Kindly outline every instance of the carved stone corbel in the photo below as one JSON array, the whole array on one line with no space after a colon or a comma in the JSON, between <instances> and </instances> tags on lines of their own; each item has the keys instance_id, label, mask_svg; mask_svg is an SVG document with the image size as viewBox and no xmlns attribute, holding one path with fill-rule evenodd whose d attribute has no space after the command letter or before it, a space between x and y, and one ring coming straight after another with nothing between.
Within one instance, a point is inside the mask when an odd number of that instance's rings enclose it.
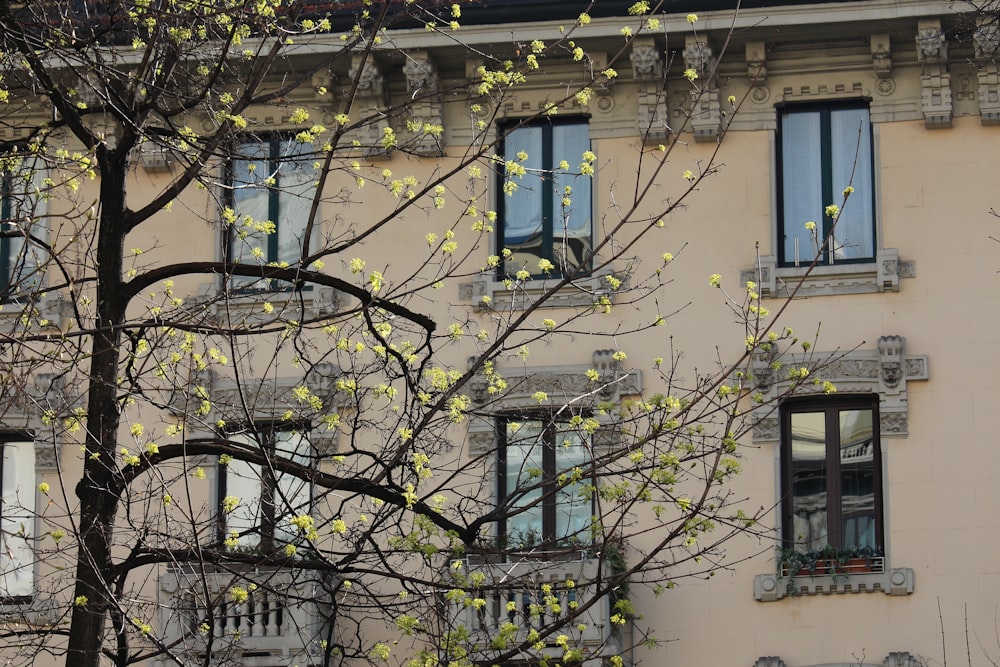
<instances>
[{"instance_id":1,"label":"carved stone corbel","mask_svg":"<svg viewBox=\"0 0 1000 667\"><path fill-rule=\"evenodd\" d=\"M985 18L980 18L973 38L977 70L978 98L982 125L995 125L1000 124L1000 69L997 62L997 55L1000 48L1000 27L994 18Z\"/></svg>"},{"instance_id":2,"label":"carved stone corbel","mask_svg":"<svg viewBox=\"0 0 1000 667\"><path fill-rule=\"evenodd\" d=\"M660 50L652 38L636 39L633 43L630 57L634 79L638 84L637 96L638 106L637 122L639 132L646 143L662 143L670 133L669 118L664 87L663 62Z\"/></svg>"},{"instance_id":3,"label":"carved stone corbel","mask_svg":"<svg viewBox=\"0 0 1000 667\"><path fill-rule=\"evenodd\" d=\"M691 126L697 142L718 141L721 124L721 110L718 83L715 74L715 60L710 46L697 36L688 35L685 40L685 47L683 54L686 69L694 71L698 76L693 82L691 114Z\"/></svg>"},{"instance_id":4,"label":"carved stone corbel","mask_svg":"<svg viewBox=\"0 0 1000 667\"><path fill-rule=\"evenodd\" d=\"M366 155L376 155L387 154L389 150L382 143L389 125L388 118L380 111L388 105L386 80L372 54L358 54L353 56L348 86L357 80L357 87L355 97L355 106L361 109L362 113L374 115L373 121L360 128L358 138Z\"/></svg>"},{"instance_id":5,"label":"carved stone corbel","mask_svg":"<svg viewBox=\"0 0 1000 667\"><path fill-rule=\"evenodd\" d=\"M926 127L930 129L951 127L953 106L948 63L947 43L939 19L919 21L916 39L917 55L922 67L921 81L922 85L922 108Z\"/></svg>"},{"instance_id":6,"label":"carved stone corbel","mask_svg":"<svg viewBox=\"0 0 1000 667\"><path fill-rule=\"evenodd\" d=\"M874 70L878 79L890 79L892 75L891 40L888 34L872 34L870 44Z\"/></svg>"},{"instance_id":7,"label":"carved stone corbel","mask_svg":"<svg viewBox=\"0 0 1000 667\"><path fill-rule=\"evenodd\" d=\"M434 156L441 155L443 151L443 104L439 94L440 82L438 71L426 51L413 51L405 54L406 60L402 68L411 101L407 129L411 136L407 146L410 151L422 155Z\"/></svg>"},{"instance_id":8,"label":"carved stone corbel","mask_svg":"<svg viewBox=\"0 0 1000 667\"><path fill-rule=\"evenodd\" d=\"M896 395L905 390L904 354L905 338L897 335L881 336L878 342L881 384L880 393Z\"/></svg>"},{"instance_id":9,"label":"carved stone corbel","mask_svg":"<svg viewBox=\"0 0 1000 667\"><path fill-rule=\"evenodd\" d=\"M766 64L766 49L764 41L751 41L746 44L746 54L747 72L752 87L762 87L766 86L767 71Z\"/></svg>"}]
</instances>

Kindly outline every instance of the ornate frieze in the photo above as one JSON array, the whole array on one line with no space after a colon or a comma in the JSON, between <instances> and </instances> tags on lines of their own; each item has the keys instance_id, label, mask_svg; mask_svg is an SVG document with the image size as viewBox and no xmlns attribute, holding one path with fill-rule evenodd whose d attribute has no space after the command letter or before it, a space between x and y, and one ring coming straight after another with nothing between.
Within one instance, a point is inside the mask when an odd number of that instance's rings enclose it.
<instances>
[{"instance_id":1,"label":"ornate frieze","mask_svg":"<svg viewBox=\"0 0 1000 667\"><path fill-rule=\"evenodd\" d=\"M545 409L554 411L571 405L574 411L592 411L600 403L620 401L622 396L642 392L642 375L640 370L624 368L614 357L615 350L595 350L590 364L541 367L496 368L496 372L504 379L507 387L498 395L489 394L486 378L478 376L469 381L468 394L476 406L476 415L469 420L468 443L470 452L474 454L487 453L495 447L496 419L492 416ZM594 445L614 445L617 433L609 416L602 416L602 426L594 435ZM539 404L536 391L547 394L547 402ZM589 375L587 371L597 371L597 376Z\"/></svg>"},{"instance_id":2,"label":"ornate frieze","mask_svg":"<svg viewBox=\"0 0 1000 667\"><path fill-rule=\"evenodd\" d=\"M921 64L922 102L922 110L926 126L930 129L951 127L953 110L952 105L951 77L949 72L947 43L939 19L919 21L915 42L918 60Z\"/></svg>"},{"instance_id":3,"label":"ornate frieze","mask_svg":"<svg viewBox=\"0 0 1000 667\"><path fill-rule=\"evenodd\" d=\"M905 339L897 334L880 337L876 349L856 350L844 353L811 353L807 355L787 355L780 357L768 352L756 352L751 362L751 381L753 390L760 392L764 400L761 406L754 411L753 442L776 441L781 437L775 404L781 394L790 387L786 368L809 367L814 376L833 383L839 393L879 394L880 435L884 437L904 436L908 434L907 382L929 380L928 356L924 355L907 356L905 352ZM822 391L822 385L804 385L799 390L799 395ZM782 363L780 368L775 368L775 361Z\"/></svg>"}]
</instances>

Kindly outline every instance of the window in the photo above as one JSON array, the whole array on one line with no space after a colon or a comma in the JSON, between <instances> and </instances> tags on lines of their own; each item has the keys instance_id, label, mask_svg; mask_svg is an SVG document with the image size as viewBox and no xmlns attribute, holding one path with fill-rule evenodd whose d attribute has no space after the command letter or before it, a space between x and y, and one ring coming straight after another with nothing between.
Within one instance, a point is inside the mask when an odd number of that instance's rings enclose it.
<instances>
[{"instance_id":1,"label":"window","mask_svg":"<svg viewBox=\"0 0 1000 667\"><path fill-rule=\"evenodd\" d=\"M501 419L500 424L501 444L498 483L498 499L506 502L510 515L503 527L506 545L512 548L524 548L542 543L564 545L588 541L593 509L588 489L590 478L580 479L580 471L589 470L591 459L590 442L568 424L534 419L521 420Z\"/></svg>"},{"instance_id":2,"label":"window","mask_svg":"<svg viewBox=\"0 0 1000 667\"><path fill-rule=\"evenodd\" d=\"M812 220L817 226L815 232L820 243L830 235L833 219L824 213L826 205L843 203L843 190L849 185L855 188L833 231L832 247L823 247L820 262L826 264L874 262L876 254L873 173L872 136L867 104L853 103L829 106L795 106L782 109L779 115L779 218L778 261L781 266L810 265L817 251L816 242L806 223Z\"/></svg>"},{"instance_id":3,"label":"window","mask_svg":"<svg viewBox=\"0 0 1000 667\"><path fill-rule=\"evenodd\" d=\"M30 441L9 440L1 443L0 474L2 481L2 499L0 503L0 601L8 601L31 597L34 592L34 563L32 543L34 535L33 525L35 513L35 454L34 443Z\"/></svg>"},{"instance_id":4,"label":"window","mask_svg":"<svg viewBox=\"0 0 1000 667\"><path fill-rule=\"evenodd\" d=\"M300 531L289 523L294 516L309 513L311 496L309 480L276 470L273 465L260 465L235 459L219 464L218 491L220 526L226 540L236 539L237 543L226 542L229 546L237 548L258 548L266 554L278 545L294 542ZM254 428L225 434L230 442L263 454L269 462L284 459L308 466L315 460L307 435L299 430L284 430L275 425L263 424ZM232 498L238 499L234 508L229 504Z\"/></svg>"},{"instance_id":5,"label":"window","mask_svg":"<svg viewBox=\"0 0 1000 667\"><path fill-rule=\"evenodd\" d=\"M315 175L312 165L315 157L310 147L291 138L275 136L267 140L241 143L235 146L229 165L229 179L231 186L231 205L236 217L228 226L229 232L226 241L226 253L228 261L264 267L269 264L295 264L302 255L304 236L315 190ZM281 289L288 285L273 281L265 283L261 278L235 276L230 278L230 284L237 289Z\"/></svg>"},{"instance_id":6,"label":"window","mask_svg":"<svg viewBox=\"0 0 1000 667\"><path fill-rule=\"evenodd\" d=\"M5 296L37 292L42 286L42 272L47 256L46 249L37 242L47 242L47 235L41 208L45 200L40 194L44 186L45 176L40 161L24 159L16 156L8 156L2 159L3 165L0 206L0 218L4 235L0 237L0 282Z\"/></svg>"},{"instance_id":7,"label":"window","mask_svg":"<svg viewBox=\"0 0 1000 667\"><path fill-rule=\"evenodd\" d=\"M882 553L883 543L880 440L879 442L878 396L863 396L852 398L792 401L782 404L782 469L783 485L782 521L784 546L804 552L820 550L827 546L838 548L870 548Z\"/></svg>"},{"instance_id":8,"label":"window","mask_svg":"<svg viewBox=\"0 0 1000 667\"><path fill-rule=\"evenodd\" d=\"M584 153L591 150L587 120L569 119L528 125L511 129L503 140L502 153L505 163L517 163L526 169L522 176L506 174L503 169L499 175L498 211L500 218L498 242L500 249L509 249L512 254L505 259L502 272L510 276L524 269L533 275L542 275L539 260L548 260L554 264L553 275L589 271L589 256L593 248L591 210L592 191L591 176L580 174L580 166L584 161ZM568 169L559 166L564 162L568 165Z\"/></svg>"}]
</instances>

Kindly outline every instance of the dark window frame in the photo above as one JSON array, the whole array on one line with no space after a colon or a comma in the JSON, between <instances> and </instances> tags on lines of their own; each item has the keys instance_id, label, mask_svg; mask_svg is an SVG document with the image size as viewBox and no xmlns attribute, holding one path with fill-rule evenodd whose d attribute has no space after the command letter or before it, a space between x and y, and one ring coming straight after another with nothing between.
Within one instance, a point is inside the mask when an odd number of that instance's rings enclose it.
<instances>
[{"instance_id":1,"label":"dark window frame","mask_svg":"<svg viewBox=\"0 0 1000 667\"><path fill-rule=\"evenodd\" d=\"M542 476L534 486L540 485L541 497L535 501L542 509L542 524L539 547L557 549L565 548L573 536L559 536L555 535L557 520L556 504L559 488L557 484L558 475L566 470L558 467L557 446L557 434L561 432L558 426L568 426L568 420L555 420L549 414L528 413L499 416L496 421L498 447L496 483L497 505L511 511L521 509L516 506L508 506L508 500L518 489L507 489L508 440L506 427L511 423L536 421L543 425L542 434L544 448L542 452ZM516 549L517 545L506 545L509 532L507 513L499 520L497 529L500 544L507 548ZM592 542L588 535L576 545L584 546ZM592 496L590 509L593 516L596 501ZM589 480L593 483L594 472L589 463L590 471ZM584 439L593 447L593 437Z\"/></svg>"},{"instance_id":2,"label":"dark window frame","mask_svg":"<svg viewBox=\"0 0 1000 667\"><path fill-rule=\"evenodd\" d=\"M869 232L872 250L871 257L847 259L834 259L833 265L866 264L875 263L878 249L877 215L875 186L877 181L875 157L874 131L870 113L870 99L852 99L834 101L785 105L777 109L776 151L777 197L778 222L776 252L779 267L809 266L815 255L815 248L809 248L804 257L786 257L785 237L790 225L803 226L807 220L786 220L784 194L787 187L794 187L794 183L787 184L783 158L783 116L787 114L820 112L820 137L822 196L821 210L816 212L817 233L822 244L822 251L817 265L831 265L830 252L827 241L833 228L833 220L825 214L825 206L832 204L840 205L843 201L843 184L839 188L833 183L832 134L829 115L832 111L854 109L868 111L868 130L869 158L872 182L860 188L854 182L855 192L848 201L847 207L851 207L850 199L862 196L870 196L872 213ZM866 189L868 194L861 195Z\"/></svg>"},{"instance_id":3,"label":"dark window frame","mask_svg":"<svg viewBox=\"0 0 1000 667\"><path fill-rule=\"evenodd\" d=\"M33 277L39 284L31 286L31 292L44 286L43 277L37 267L26 275L18 275L25 269L24 258L20 252L13 254L14 248L13 241L15 237L5 234L0 239L0 292L3 296L0 301L8 302L25 293L15 289L18 281ZM15 181L24 181L25 172L6 169L0 171L0 229L5 232L20 230L13 208L13 199L15 192ZM20 145L16 150L25 154L11 156L18 157L25 161L37 160L36 165L42 161L26 151L26 147ZM24 239L23 252L27 254L30 242L23 232L16 237ZM28 190L30 184L27 180L24 192L26 199L31 196ZM35 200L29 208L33 213L40 202Z\"/></svg>"},{"instance_id":4,"label":"dark window frame","mask_svg":"<svg viewBox=\"0 0 1000 667\"><path fill-rule=\"evenodd\" d=\"M839 412L843 410L870 410L872 418L873 491L875 524L875 547L879 553L884 553L885 544L883 472L879 428L879 395L866 395L828 396L791 399L783 402L780 408L781 438L780 445L782 545L786 548L796 548L793 514L792 443L791 418L794 413L824 413L826 454L825 463L825 472L827 515L827 543L836 549L854 546L844 542L843 529L844 512L841 479Z\"/></svg>"},{"instance_id":5,"label":"dark window frame","mask_svg":"<svg viewBox=\"0 0 1000 667\"><path fill-rule=\"evenodd\" d=\"M279 518L277 514L279 486L278 473L272 465L260 465L260 524L255 533L260 537L256 547L263 553L270 553L280 544L276 538ZM224 437L237 434L250 434L270 462L277 457L277 433L286 432L300 433L308 443L310 459L317 460L317 455L309 437L310 429L308 424L267 421L259 421L251 424L229 428L220 435ZM229 464L217 463L216 503L218 539L221 544L228 536L228 526L227 515L223 508L223 503L228 494ZM314 500L314 491L312 479L300 478L308 485L309 509L310 513Z\"/></svg>"},{"instance_id":6,"label":"dark window frame","mask_svg":"<svg viewBox=\"0 0 1000 667\"><path fill-rule=\"evenodd\" d=\"M282 146L294 141L294 134L286 132L271 132L266 134L237 136L231 144L230 152L225 164L225 176L226 190L225 205L233 209L237 216L237 224L223 227L223 255L226 262L231 263L235 261L234 245L234 236L237 232L240 215L236 202L236 180L235 163L241 161L254 161L250 157L238 154L235 149L241 145L251 144L268 145L266 160L268 173L276 174L274 183L267 186L268 198L268 220L275 223L275 232L267 236L265 264L279 261L279 247L281 231L281 173L278 166L282 159ZM266 280L261 278L246 286L234 285L234 291L246 293L302 291L312 290L312 286L301 282L294 283L278 280ZM248 275L240 277L252 281ZM222 280L232 280L227 275Z\"/></svg>"},{"instance_id":7,"label":"dark window frame","mask_svg":"<svg viewBox=\"0 0 1000 667\"><path fill-rule=\"evenodd\" d=\"M4 461L3 450L11 443L34 443L34 437L30 432L20 431L6 431L0 433L0 497L5 491L2 486L4 475ZM0 591L0 604L22 605L33 601L37 592L27 595L7 595L5 591ZM37 475L26 487L29 493L35 493ZM0 524L4 517L4 503L0 502ZM32 574L32 588L36 587L35 574L33 569ZM36 514L38 508L32 508L31 513Z\"/></svg>"},{"instance_id":8,"label":"dark window frame","mask_svg":"<svg viewBox=\"0 0 1000 667\"><path fill-rule=\"evenodd\" d=\"M590 225L589 234L590 248L585 255L586 262L568 272L564 272L555 254L556 224L550 215L557 195L550 186L541 190L542 228L542 238L541 257L551 261L557 267L549 274L538 273L537 267L527 267L533 278L554 277L564 277L569 274L578 277L588 276L592 270L592 253L594 242L593 200L593 184L586 204ZM522 119L509 120L501 123L497 127L500 138L498 145L498 154L505 157L508 138L520 129L542 128L542 170L550 174L556 170L558 163L554 155L553 128L557 126L578 125L586 126L588 133L588 149L593 150L590 138L590 116L548 117L526 121ZM506 245L507 196L502 189L506 180L505 168L502 164L496 169L497 213L496 233L497 239L497 254L502 256L502 252ZM522 268L509 266L502 259L496 275L500 280ZM551 183L551 176L542 180L546 183ZM577 166L570 161L571 167Z\"/></svg>"}]
</instances>

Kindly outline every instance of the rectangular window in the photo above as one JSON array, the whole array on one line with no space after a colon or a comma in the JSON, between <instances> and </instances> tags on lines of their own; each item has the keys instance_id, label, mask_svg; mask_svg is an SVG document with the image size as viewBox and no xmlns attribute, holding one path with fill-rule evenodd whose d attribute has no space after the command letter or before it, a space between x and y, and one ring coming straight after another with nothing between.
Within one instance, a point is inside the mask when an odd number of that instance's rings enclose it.
<instances>
[{"instance_id":1,"label":"rectangular window","mask_svg":"<svg viewBox=\"0 0 1000 667\"><path fill-rule=\"evenodd\" d=\"M229 182L231 186L231 205L237 220L228 226L228 236L225 241L227 261L262 267L269 265L295 265L303 254L303 240L315 191L316 176L313 167L315 156L310 145L297 142L293 138L276 136L266 140L240 143L235 146L229 164ZM279 290L289 288L288 283L247 276L233 276L229 283L236 289Z\"/></svg>"},{"instance_id":2,"label":"rectangular window","mask_svg":"<svg viewBox=\"0 0 1000 667\"><path fill-rule=\"evenodd\" d=\"M236 548L258 548L266 554L279 545L295 542L300 530L289 523L293 517L310 513L311 496L309 480L277 470L273 464L263 466L234 458L224 464L220 462L218 468L218 491L220 526L225 538L237 540ZM227 433L226 437L233 443L262 454L270 462L284 459L309 467L315 459L306 433L298 430L283 430L276 425L262 424L250 429Z\"/></svg>"},{"instance_id":3,"label":"rectangular window","mask_svg":"<svg viewBox=\"0 0 1000 667\"><path fill-rule=\"evenodd\" d=\"M592 247L592 176L581 174L581 164L587 162L583 155L590 150L589 128L586 119L552 120L512 128L503 139L501 153L506 165L516 165L513 169L505 167L498 169L498 241L500 252L506 248L512 253L504 261L501 277L512 276L523 270L534 276L546 275L540 267L540 260L547 260L555 266L548 275L562 275L589 271Z\"/></svg>"},{"instance_id":4,"label":"rectangular window","mask_svg":"<svg viewBox=\"0 0 1000 667\"><path fill-rule=\"evenodd\" d=\"M49 241L43 208L45 199L41 194L45 185L45 172L39 159L7 156L2 159L3 169L0 184L0 219L2 223L0 241L0 283L5 298L39 292L43 284L42 273L49 254L43 244Z\"/></svg>"},{"instance_id":5,"label":"rectangular window","mask_svg":"<svg viewBox=\"0 0 1000 667\"><path fill-rule=\"evenodd\" d=\"M28 598L34 594L34 564L33 549L35 506L35 451L33 442L26 440L9 440L0 443L0 478L2 482L2 497L0 501L0 601Z\"/></svg>"},{"instance_id":6,"label":"rectangular window","mask_svg":"<svg viewBox=\"0 0 1000 667\"><path fill-rule=\"evenodd\" d=\"M872 134L867 103L851 103L825 106L791 106L780 111L778 128L779 146L779 209L778 252L781 266L809 265L820 249L820 264L874 262L876 254ZM854 189L833 229L833 218L825 213L827 205L843 203L843 192L850 184ZM831 246L818 247L832 232ZM815 222L815 231L807 229L806 222Z\"/></svg>"},{"instance_id":7,"label":"rectangular window","mask_svg":"<svg viewBox=\"0 0 1000 667\"><path fill-rule=\"evenodd\" d=\"M864 548L883 552L881 462L878 425L877 396L794 401L783 404L781 409L783 498L782 511L783 539L785 546L804 552L817 551L829 546L836 548Z\"/></svg>"},{"instance_id":8,"label":"rectangular window","mask_svg":"<svg viewBox=\"0 0 1000 667\"><path fill-rule=\"evenodd\" d=\"M498 482L498 497L512 515L503 527L506 546L514 549L548 545L561 546L590 542L589 532L593 512L592 501L587 491L591 480L586 473L592 460L589 440L567 424L536 419L519 420L503 419L499 423L502 437ZM563 483L568 477L579 480Z\"/></svg>"}]
</instances>

